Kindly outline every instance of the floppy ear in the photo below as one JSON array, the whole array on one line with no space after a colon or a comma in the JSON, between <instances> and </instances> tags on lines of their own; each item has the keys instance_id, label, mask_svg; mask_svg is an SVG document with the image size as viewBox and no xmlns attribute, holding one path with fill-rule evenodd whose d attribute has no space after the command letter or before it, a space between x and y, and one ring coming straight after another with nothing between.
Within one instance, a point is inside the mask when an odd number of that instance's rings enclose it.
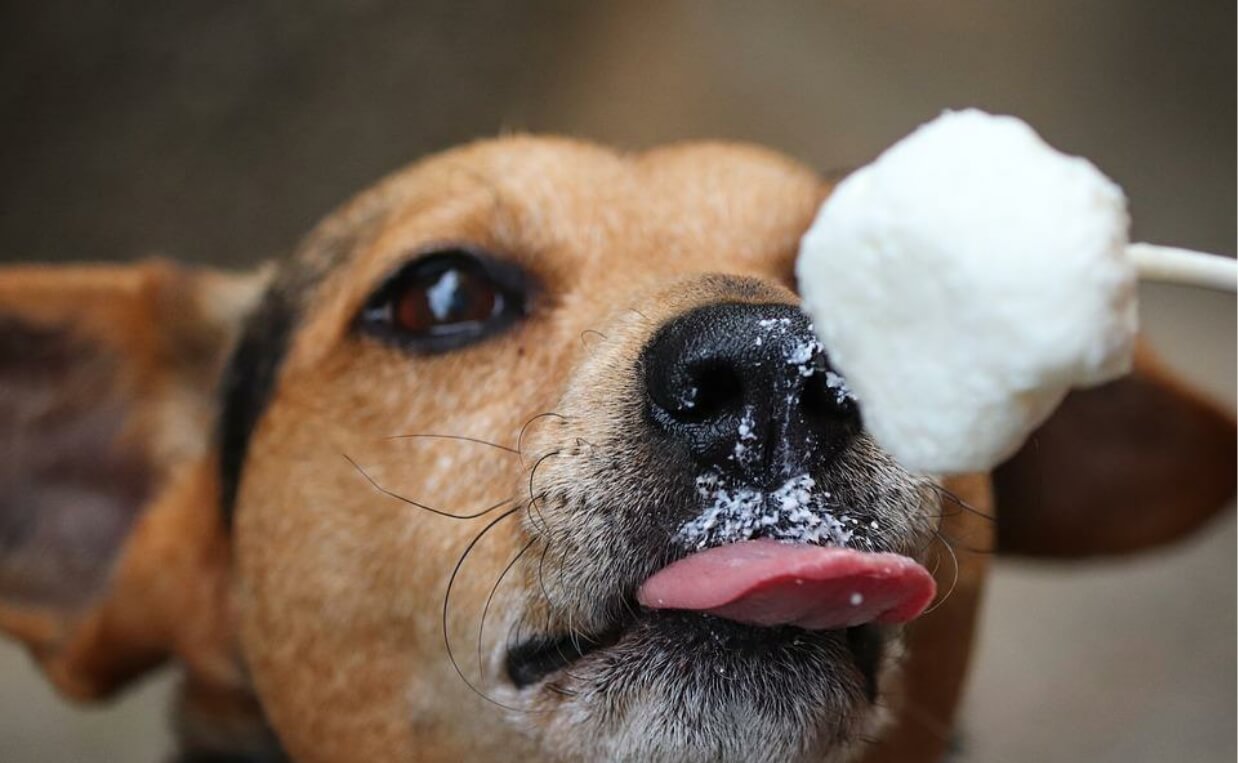
<instances>
[{"instance_id":1,"label":"floppy ear","mask_svg":"<svg viewBox=\"0 0 1238 763\"><path fill-rule=\"evenodd\" d=\"M226 275L153 261L130 266L21 267L0 270L0 628L23 641L59 689L77 698L101 697L174 653L225 679L232 669L222 647L227 638L226 586L227 537L220 527L212 449L216 383L242 319L261 292L265 274Z\"/></svg>"},{"instance_id":2,"label":"floppy ear","mask_svg":"<svg viewBox=\"0 0 1238 763\"><path fill-rule=\"evenodd\" d=\"M1227 505L1234 494L1238 444L1233 417L1174 380L1144 346L1138 348L1133 374L1097 388L1073 392L1025 446L994 473L999 552L1052 557L1074 557L1131 552L1173 541L1194 530Z\"/></svg>"}]
</instances>

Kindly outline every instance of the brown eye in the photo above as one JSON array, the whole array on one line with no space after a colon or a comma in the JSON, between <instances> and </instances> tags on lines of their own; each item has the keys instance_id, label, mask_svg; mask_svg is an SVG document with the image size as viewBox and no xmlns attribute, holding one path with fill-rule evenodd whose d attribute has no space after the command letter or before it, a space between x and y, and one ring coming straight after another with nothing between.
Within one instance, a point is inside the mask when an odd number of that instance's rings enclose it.
<instances>
[{"instance_id":1,"label":"brown eye","mask_svg":"<svg viewBox=\"0 0 1238 763\"><path fill-rule=\"evenodd\" d=\"M478 323L488 320L502 304L502 298L494 285L482 275L452 265L439 270L423 273L413 282L406 285L393 307L393 322L397 329L414 334L427 334L458 330L459 324Z\"/></svg>"},{"instance_id":2,"label":"brown eye","mask_svg":"<svg viewBox=\"0 0 1238 763\"><path fill-rule=\"evenodd\" d=\"M360 326L366 332L416 351L435 352L456 348L485 337L509 325L524 314L526 294L525 278L519 270L511 266L462 249L451 249L426 255L404 266L384 283L368 302L359 319Z\"/></svg>"}]
</instances>

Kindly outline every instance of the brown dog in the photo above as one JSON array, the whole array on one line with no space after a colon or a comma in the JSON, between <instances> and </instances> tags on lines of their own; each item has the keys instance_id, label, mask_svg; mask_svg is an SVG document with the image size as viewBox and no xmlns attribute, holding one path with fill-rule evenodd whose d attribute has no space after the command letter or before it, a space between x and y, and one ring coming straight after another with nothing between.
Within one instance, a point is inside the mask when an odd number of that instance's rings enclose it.
<instances>
[{"instance_id":1,"label":"brown dog","mask_svg":"<svg viewBox=\"0 0 1238 763\"><path fill-rule=\"evenodd\" d=\"M186 759L347 761L354 760L938 760L948 746L990 549L1052 557L1128 552L1170 540L1195 528L1226 503L1235 485L1235 430L1230 418L1174 384L1144 355L1131 378L1071 397L1026 450L995 473L936 481L904 472L861 432L856 413L752 339L762 321L783 320L802 338L791 269L799 238L828 189L817 176L774 154L742 146L697 143L629 157L567 140L513 137L448 152L391 177L322 223L290 261L250 275L221 275L151 262L130 267L16 268L0 273L0 420L5 455L0 507L0 625L26 643L55 685L74 698L101 698L170 658L186 670L179 725ZM738 409L754 411L760 461L744 479L784 476L793 461L875 531L862 537L867 548L905 553L936 567L940 601L911 625L814 632L743 625L703 615L641 609L633 597L643 580L682 554L674 529L699 509L693 480L731 446ZM673 397L689 385L700 408L678 407Z\"/></svg>"}]
</instances>

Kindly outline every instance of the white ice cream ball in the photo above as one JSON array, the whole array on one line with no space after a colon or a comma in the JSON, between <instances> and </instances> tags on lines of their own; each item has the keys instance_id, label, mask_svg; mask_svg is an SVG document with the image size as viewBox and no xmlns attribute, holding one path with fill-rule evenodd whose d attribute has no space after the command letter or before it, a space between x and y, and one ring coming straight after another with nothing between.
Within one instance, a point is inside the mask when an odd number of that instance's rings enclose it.
<instances>
[{"instance_id":1,"label":"white ice cream ball","mask_svg":"<svg viewBox=\"0 0 1238 763\"><path fill-rule=\"evenodd\" d=\"M920 128L838 185L803 238L796 268L804 304L832 361L858 398L866 427L904 466L922 472L953 473L989 469L1013 454L1074 386L1092 386L1129 371L1136 327L1136 271L1125 253L1129 220L1123 191L1086 160L1057 153L1021 120L969 110L947 113Z\"/></svg>"}]
</instances>

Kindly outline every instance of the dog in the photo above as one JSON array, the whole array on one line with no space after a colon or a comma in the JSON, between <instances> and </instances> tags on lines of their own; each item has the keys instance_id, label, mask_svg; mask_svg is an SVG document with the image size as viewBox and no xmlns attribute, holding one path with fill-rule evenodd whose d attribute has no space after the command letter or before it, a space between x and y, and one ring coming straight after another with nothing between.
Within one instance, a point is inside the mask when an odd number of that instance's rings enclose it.
<instances>
[{"instance_id":1,"label":"dog","mask_svg":"<svg viewBox=\"0 0 1238 763\"><path fill-rule=\"evenodd\" d=\"M0 272L0 425L4 446L0 509L0 627L25 644L52 683L69 698L100 700L168 661L184 670L175 719L182 761L372 760L939 761L949 748L991 552L1061 558L1133 552L1172 541L1205 524L1235 492L1235 421L1178 382L1142 347L1132 376L1072 395L1019 454L992 473L939 478L906 472L864 433L858 404L823 387L829 348L815 348L806 371L778 354L812 336L798 311L793 269L798 242L830 188L819 175L771 151L728 143L690 143L629 155L567 139L511 136L450 150L392 175L327 217L289 259L248 273L220 273L156 260L120 266L13 267ZM800 471L853 515L852 543L921 560L937 577L938 597L925 615L904 626L869 625L821 631L751 625L697 612L647 609L635 599L642 581L688 553L679 534L701 510L702 474L765 490ZM738 445L758 454L737 468Z\"/></svg>"}]
</instances>

